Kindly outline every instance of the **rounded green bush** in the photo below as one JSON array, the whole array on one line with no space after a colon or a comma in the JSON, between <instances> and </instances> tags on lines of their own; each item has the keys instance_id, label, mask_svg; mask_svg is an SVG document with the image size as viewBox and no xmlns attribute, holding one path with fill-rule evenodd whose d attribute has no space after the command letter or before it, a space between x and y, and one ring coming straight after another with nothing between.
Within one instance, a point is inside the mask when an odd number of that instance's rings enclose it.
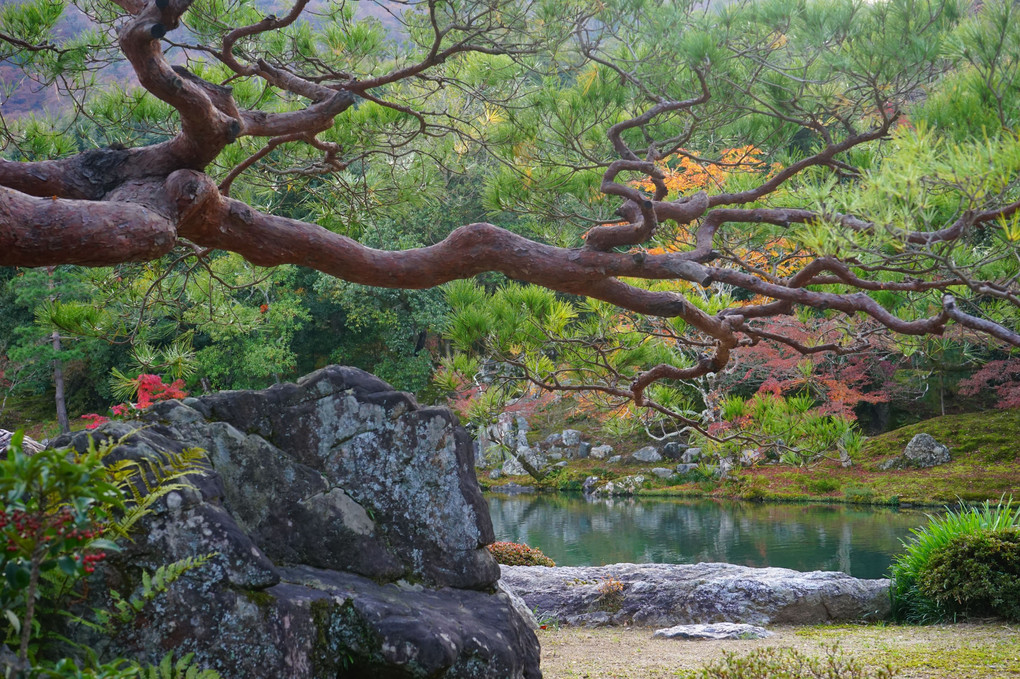
<instances>
[{"instance_id":1,"label":"rounded green bush","mask_svg":"<svg viewBox=\"0 0 1020 679\"><path fill-rule=\"evenodd\" d=\"M891 592L893 615L897 620L917 624L926 624L955 618L963 609L949 605L953 602L946 597L934 598L930 593L945 592L950 583L947 570L943 572L941 580L931 579L930 588L922 587L922 579L931 578L934 558L966 538L1009 531L1020 531L1020 506L1015 506L1010 498L1005 498L996 504L986 502L981 506L948 511L942 516L931 516L928 525L914 530L912 540L904 543L905 552L897 558L891 568L892 587ZM953 564L952 558L939 562L947 564L947 569Z\"/></svg>"},{"instance_id":2,"label":"rounded green bush","mask_svg":"<svg viewBox=\"0 0 1020 679\"><path fill-rule=\"evenodd\" d=\"M927 570L920 574L918 585L921 592L945 609L948 613L975 616L997 615L1012 620L1020 620L1020 530L1010 529L957 536L946 545L933 552L927 566Z\"/></svg>"},{"instance_id":3,"label":"rounded green bush","mask_svg":"<svg viewBox=\"0 0 1020 679\"><path fill-rule=\"evenodd\" d=\"M499 564L517 566L544 566L551 567L555 566L555 562L544 554L538 549L521 544L510 542L495 542L487 547Z\"/></svg>"}]
</instances>

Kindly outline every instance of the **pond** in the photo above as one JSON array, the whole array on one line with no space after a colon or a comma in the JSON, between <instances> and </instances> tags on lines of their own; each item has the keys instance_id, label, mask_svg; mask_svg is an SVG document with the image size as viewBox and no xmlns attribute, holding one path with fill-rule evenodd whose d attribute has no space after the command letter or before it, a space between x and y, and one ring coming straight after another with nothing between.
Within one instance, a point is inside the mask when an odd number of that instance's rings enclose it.
<instances>
[{"instance_id":1,"label":"pond","mask_svg":"<svg viewBox=\"0 0 1020 679\"><path fill-rule=\"evenodd\" d=\"M785 505L728 501L646 498L587 499L579 494L491 495L487 497L497 540L521 542L540 549L560 566L602 565L621 562L644 563L691 563L715 561L752 566L774 566L802 570L838 570L863 578L884 578L895 555L902 551L901 540L909 537L911 530L928 523L925 512L846 505L795 504Z\"/></svg>"}]
</instances>

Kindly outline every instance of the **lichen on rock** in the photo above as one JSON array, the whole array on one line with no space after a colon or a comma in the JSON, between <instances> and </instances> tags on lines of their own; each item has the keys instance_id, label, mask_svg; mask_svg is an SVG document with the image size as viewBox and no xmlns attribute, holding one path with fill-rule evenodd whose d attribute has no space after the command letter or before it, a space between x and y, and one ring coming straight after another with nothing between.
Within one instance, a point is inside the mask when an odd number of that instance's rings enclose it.
<instances>
[{"instance_id":1,"label":"lichen on rock","mask_svg":"<svg viewBox=\"0 0 1020 679\"><path fill-rule=\"evenodd\" d=\"M121 557L111 561L103 575L109 583L136 583L140 572L190 556L216 553L207 565L178 580L134 625L114 638L112 651L157 662L167 650L196 653L195 661L233 678L277 676L298 679L347 676L540 678L538 642L527 621L496 586L500 569L484 546L493 541L492 525L474 474L471 440L448 409L419 407L412 397L357 369L331 366L297 381L260 391L227 392L154 405L140 421L108 423L90 435L124 440L111 459L144 457L191 447L207 450L208 471L191 475L195 488L168 494ZM82 432L55 442L83 448L90 434Z\"/></svg>"}]
</instances>

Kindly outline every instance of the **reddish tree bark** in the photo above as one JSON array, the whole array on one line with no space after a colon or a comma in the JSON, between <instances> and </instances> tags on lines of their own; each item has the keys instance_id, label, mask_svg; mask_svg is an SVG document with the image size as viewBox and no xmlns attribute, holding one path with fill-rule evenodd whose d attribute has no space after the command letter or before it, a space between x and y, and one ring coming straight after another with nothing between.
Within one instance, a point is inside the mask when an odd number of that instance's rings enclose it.
<instances>
[{"instance_id":1,"label":"reddish tree bark","mask_svg":"<svg viewBox=\"0 0 1020 679\"><path fill-rule=\"evenodd\" d=\"M29 163L0 160L0 265L43 266L66 264L97 266L160 258L183 239L199 247L232 251L263 267L297 263L358 284L421 289L490 270L571 294L591 296L645 314L682 318L715 348L696 365L683 371L661 365L636 378L628 395L642 404L647 386L658 379L689 379L723 369L738 346L766 338L748 325L753 319L790 313L796 305L868 315L898 334L940 334L950 320L1020 347L1020 334L963 311L950 294L928 317L908 321L896 317L862 291L875 290L927 291L971 283L956 276L886 282L868 281L853 272L853 262L819 257L792 277L770 279L718 264L717 235L727 224L764 222L781 226L834 220L851 230L866 231L876 226L853 215L822 214L806 209L743 207L771 193L810 167L840 167L839 154L887 135L898 115L884 109L873 126L834 143L824 128L818 128L827 143L820 151L782 169L756 187L739 193L697 194L668 201L653 144L643 158L628 146L624 136L661 116L695 112L713 98L703 72L697 72L702 91L692 98L675 101L656 94L647 112L609 128L608 138L619 159L607 165L600 190L621 200L619 211L627 223L591 229L583 249L563 249L528 240L488 223L468 224L433 246L398 252L375 250L313 224L263 213L226 195L244 162L218 186L205 171L224 148L245 136L268 138L265 154L282 143L304 141L323 150L338 167L337 149L316 139L360 97L375 100L372 90L403 79L418 77L460 52L508 52L514 48L496 46L479 30L451 43L437 27L434 46L420 61L370 79L306 77L263 59L242 60L236 48L245 38L292 24L306 8L307 0L299 0L284 18L271 17L230 31L211 54L238 76L259 77L269 87L306 99L305 108L280 114L239 107L229 87L210 83L165 59L161 38L178 27L190 0L117 0L127 17L119 31L119 44L144 89L177 110L181 129L171 140L141 148L92 150L68 158ZM676 292L653 292L625 283L620 277L685 281L706 287L719 282L763 296L768 302L706 314ZM945 228L907 234L907 243L921 245L956 240L978 225L1016 214L1020 201L999 208L965 213ZM691 226L696 240L688 251L652 255L639 248L667 221ZM625 172L647 174L656 188L651 198L618 177ZM860 290L850 294L823 292L808 286L837 283ZM634 77L617 68L622 80Z\"/></svg>"}]
</instances>

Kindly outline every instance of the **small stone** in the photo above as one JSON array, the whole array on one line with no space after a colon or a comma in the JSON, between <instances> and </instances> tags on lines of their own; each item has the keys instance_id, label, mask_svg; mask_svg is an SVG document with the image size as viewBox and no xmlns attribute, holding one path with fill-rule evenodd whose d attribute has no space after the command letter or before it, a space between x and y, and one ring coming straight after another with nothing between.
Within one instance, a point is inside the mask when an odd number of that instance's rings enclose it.
<instances>
[{"instance_id":1,"label":"small stone","mask_svg":"<svg viewBox=\"0 0 1020 679\"><path fill-rule=\"evenodd\" d=\"M739 462L740 461L741 466L749 467L754 465L759 461L764 459L764 454L755 449L744 449L741 453Z\"/></svg>"},{"instance_id":2,"label":"small stone","mask_svg":"<svg viewBox=\"0 0 1020 679\"><path fill-rule=\"evenodd\" d=\"M489 478L494 480L499 479L502 475L501 469L493 469L488 474Z\"/></svg>"},{"instance_id":3,"label":"small stone","mask_svg":"<svg viewBox=\"0 0 1020 679\"><path fill-rule=\"evenodd\" d=\"M568 466L569 462L564 460L556 463L557 464L551 465L555 468L563 468Z\"/></svg>"},{"instance_id":4,"label":"small stone","mask_svg":"<svg viewBox=\"0 0 1020 679\"><path fill-rule=\"evenodd\" d=\"M774 635L762 627L750 624L721 622L723 623L682 625L656 630L652 636L658 638L683 639L687 640L696 639L723 640L730 639L742 640L767 638Z\"/></svg>"},{"instance_id":5,"label":"small stone","mask_svg":"<svg viewBox=\"0 0 1020 679\"><path fill-rule=\"evenodd\" d=\"M608 612L602 611L594 611L596 612L586 613L570 616L563 621L568 626L601 627L612 625L612 617Z\"/></svg>"},{"instance_id":6,"label":"small stone","mask_svg":"<svg viewBox=\"0 0 1020 679\"><path fill-rule=\"evenodd\" d=\"M671 441L662 446L661 453L665 458L672 460L679 460L688 448L688 446L684 444L675 441Z\"/></svg>"},{"instance_id":7,"label":"small stone","mask_svg":"<svg viewBox=\"0 0 1020 679\"><path fill-rule=\"evenodd\" d=\"M691 463L682 463L675 466L675 473L679 475L686 475L691 473L698 469L698 465Z\"/></svg>"},{"instance_id":8,"label":"small stone","mask_svg":"<svg viewBox=\"0 0 1020 679\"><path fill-rule=\"evenodd\" d=\"M557 461L562 460L563 456L561 452L551 452L547 454L547 458L551 460L555 460Z\"/></svg>"},{"instance_id":9,"label":"small stone","mask_svg":"<svg viewBox=\"0 0 1020 679\"><path fill-rule=\"evenodd\" d=\"M590 443L582 441L577 448L577 459L584 459L589 457L592 447Z\"/></svg>"},{"instance_id":10,"label":"small stone","mask_svg":"<svg viewBox=\"0 0 1020 679\"><path fill-rule=\"evenodd\" d=\"M605 459L613 454L613 448L609 445L603 444L592 448L590 452L590 457L594 459Z\"/></svg>"},{"instance_id":11,"label":"small stone","mask_svg":"<svg viewBox=\"0 0 1020 679\"><path fill-rule=\"evenodd\" d=\"M609 464L618 464L622 462L622 455L615 455L610 457L605 461Z\"/></svg>"},{"instance_id":12,"label":"small stone","mask_svg":"<svg viewBox=\"0 0 1020 679\"><path fill-rule=\"evenodd\" d=\"M691 447L684 452L681 457L682 462L687 463L697 462L702 456L702 449L699 447Z\"/></svg>"},{"instance_id":13,"label":"small stone","mask_svg":"<svg viewBox=\"0 0 1020 679\"><path fill-rule=\"evenodd\" d=\"M658 462L663 459L657 450L652 446L645 446L632 454L631 458L636 461L648 463Z\"/></svg>"},{"instance_id":14,"label":"small stone","mask_svg":"<svg viewBox=\"0 0 1020 679\"><path fill-rule=\"evenodd\" d=\"M674 472L668 468L656 467L651 470L654 475L660 478L669 478L673 476Z\"/></svg>"},{"instance_id":15,"label":"small stone","mask_svg":"<svg viewBox=\"0 0 1020 679\"><path fill-rule=\"evenodd\" d=\"M582 484L582 492L586 495L591 495L597 490L600 479L598 476L588 476Z\"/></svg>"},{"instance_id":16,"label":"small stone","mask_svg":"<svg viewBox=\"0 0 1020 679\"><path fill-rule=\"evenodd\" d=\"M509 495L531 494L535 492L534 488L529 486L525 486L512 482L499 486L490 487L490 492Z\"/></svg>"},{"instance_id":17,"label":"small stone","mask_svg":"<svg viewBox=\"0 0 1020 679\"><path fill-rule=\"evenodd\" d=\"M577 446L581 440L581 431L571 429L567 429L562 432L562 442L564 446L569 447Z\"/></svg>"}]
</instances>

